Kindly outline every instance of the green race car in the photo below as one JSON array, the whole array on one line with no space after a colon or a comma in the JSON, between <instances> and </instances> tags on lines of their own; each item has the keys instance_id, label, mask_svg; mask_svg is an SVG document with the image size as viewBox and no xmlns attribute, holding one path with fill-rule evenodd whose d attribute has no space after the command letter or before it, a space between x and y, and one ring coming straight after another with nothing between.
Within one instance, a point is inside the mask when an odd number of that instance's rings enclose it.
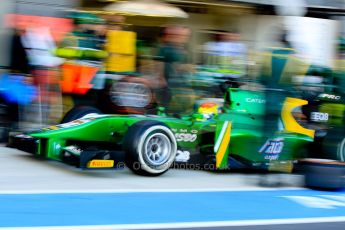
<instances>
[{"instance_id":1,"label":"green race car","mask_svg":"<svg viewBox=\"0 0 345 230\"><path fill-rule=\"evenodd\" d=\"M291 171L292 162L305 156L307 146L314 140L314 130L306 129L299 124L293 115L294 110L309 102L296 98L286 97L283 104L276 106L280 108L280 115L277 119L277 128L268 136L265 131L265 97L264 92L253 91L236 88L228 88L224 98L224 103L217 114L195 113L191 115L179 117L166 115L162 110L159 115L100 115L98 110L90 107L77 107L65 116L64 123L28 133L17 135L11 138L10 145L33 153L38 156L71 164L84 169L120 168L125 165L137 174L154 176L162 174L174 166L179 165L193 169L220 170L239 168L246 168L263 169L271 171Z\"/></svg>"}]
</instances>

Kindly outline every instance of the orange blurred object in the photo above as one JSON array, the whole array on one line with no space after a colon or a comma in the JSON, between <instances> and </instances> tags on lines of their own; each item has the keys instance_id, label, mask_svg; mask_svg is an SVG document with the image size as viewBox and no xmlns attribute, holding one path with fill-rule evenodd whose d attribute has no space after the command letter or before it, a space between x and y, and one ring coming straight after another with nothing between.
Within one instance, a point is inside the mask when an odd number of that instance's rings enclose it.
<instances>
[{"instance_id":1,"label":"orange blurred object","mask_svg":"<svg viewBox=\"0 0 345 230\"><path fill-rule=\"evenodd\" d=\"M74 64L72 63L66 63L62 65L62 76L63 78L61 82L61 88L63 93L86 94L93 86L93 84L90 84L93 78L96 74L99 69L100 68L90 66Z\"/></svg>"}]
</instances>

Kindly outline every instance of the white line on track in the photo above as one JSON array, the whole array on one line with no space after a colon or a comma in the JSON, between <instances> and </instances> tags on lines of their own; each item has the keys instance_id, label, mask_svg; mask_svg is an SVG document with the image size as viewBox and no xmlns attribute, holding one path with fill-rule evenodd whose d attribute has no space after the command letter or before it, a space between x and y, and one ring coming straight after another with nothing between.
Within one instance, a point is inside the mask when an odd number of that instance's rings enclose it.
<instances>
[{"instance_id":1,"label":"white line on track","mask_svg":"<svg viewBox=\"0 0 345 230\"><path fill-rule=\"evenodd\" d=\"M152 224L137 224L115 225L97 225L75 226L53 226L31 227L10 227L0 228L0 230L108 230L131 229L150 229L179 228L190 228L213 227L223 227L246 226L254 226L273 225L296 224L326 223L333 222L345 222L345 216L341 216L337 217L326 217L304 218L280 219L256 220L227 221L205 222L188 222L174 223Z\"/></svg>"},{"instance_id":2,"label":"white line on track","mask_svg":"<svg viewBox=\"0 0 345 230\"><path fill-rule=\"evenodd\" d=\"M236 188L207 188L185 189L103 189L99 190L95 189L71 190L14 190L0 191L0 195L21 194L72 194L83 193L81 194L90 193L167 193L174 192L178 193L199 192L220 192L243 191L266 191L289 190L306 190L308 189L297 187L290 187L268 188L257 188L259 187L251 188L243 187L243 188L240 187Z\"/></svg>"}]
</instances>

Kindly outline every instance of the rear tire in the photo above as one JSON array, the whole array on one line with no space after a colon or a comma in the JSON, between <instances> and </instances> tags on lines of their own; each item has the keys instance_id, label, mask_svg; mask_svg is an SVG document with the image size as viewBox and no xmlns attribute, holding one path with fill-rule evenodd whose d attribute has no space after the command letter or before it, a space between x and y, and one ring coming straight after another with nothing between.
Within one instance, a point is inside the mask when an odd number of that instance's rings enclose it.
<instances>
[{"instance_id":1,"label":"rear tire","mask_svg":"<svg viewBox=\"0 0 345 230\"><path fill-rule=\"evenodd\" d=\"M334 127L330 129L329 130L327 134L321 142L320 141L321 147L321 153L320 158L331 159L337 160L338 161L345 162L345 130L343 126L338 126L340 127Z\"/></svg>"},{"instance_id":2,"label":"rear tire","mask_svg":"<svg viewBox=\"0 0 345 230\"><path fill-rule=\"evenodd\" d=\"M123 146L126 153L125 159L127 167L128 167L136 174L148 176L158 176L169 170L175 159L177 150L177 145L175 137L172 131L163 123L155 121L141 121L129 127L129 128L125 136Z\"/></svg>"},{"instance_id":3,"label":"rear tire","mask_svg":"<svg viewBox=\"0 0 345 230\"><path fill-rule=\"evenodd\" d=\"M313 189L336 190L345 188L345 164L334 160L318 159L308 159L303 162L304 170L305 182L305 186Z\"/></svg>"},{"instance_id":4,"label":"rear tire","mask_svg":"<svg viewBox=\"0 0 345 230\"><path fill-rule=\"evenodd\" d=\"M342 141L338 143L337 154L338 157L341 162L345 162L345 136Z\"/></svg>"},{"instance_id":5,"label":"rear tire","mask_svg":"<svg viewBox=\"0 0 345 230\"><path fill-rule=\"evenodd\" d=\"M74 120L79 119L87 115L92 114L102 114L102 112L96 108L89 106L77 106L79 107L75 107L68 112L63 118L60 123L66 123Z\"/></svg>"}]
</instances>

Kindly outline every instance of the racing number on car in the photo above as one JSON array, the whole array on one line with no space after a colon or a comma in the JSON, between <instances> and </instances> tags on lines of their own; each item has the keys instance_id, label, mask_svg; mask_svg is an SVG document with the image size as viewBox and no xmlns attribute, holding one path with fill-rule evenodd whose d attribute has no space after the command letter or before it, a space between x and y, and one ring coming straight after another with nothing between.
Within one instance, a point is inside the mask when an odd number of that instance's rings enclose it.
<instances>
[{"instance_id":1,"label":"racing number on car","mask_svg":"<svg viewBox=\"0 0 345 230\"><path fill-rule=\"evenodd\" d=\"M177 154L175 160L177 162L187 162L190 158L190 153L189 151L177 150Z\"/></svg>"}]
</instances>

